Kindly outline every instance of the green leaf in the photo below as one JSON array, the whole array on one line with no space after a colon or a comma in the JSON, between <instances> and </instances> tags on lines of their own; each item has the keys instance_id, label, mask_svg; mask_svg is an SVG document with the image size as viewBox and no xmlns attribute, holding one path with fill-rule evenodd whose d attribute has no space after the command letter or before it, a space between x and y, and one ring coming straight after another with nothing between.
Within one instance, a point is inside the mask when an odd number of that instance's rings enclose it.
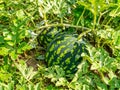
<instances>
[{"instance_id":1,"label":"green leaf","mask_svg":"<svg viewBox=\"0 0 120 90\"><path fill-rule=\"evenodd\" d=\"M8 55L9 48L4 47L0 47L0 55L1 55L3 56Z\"/></svg>"},{"instance_id":2,"label":"green leaf","mask_svg":"<svg viewBox=\"0 0 120 90\"><path fill-rule=\"evenodd\" d=\"M9 54L12 60L16 60L18 57L18 53L17 55L16 50L14 50L9 53Z\"/></svg>"},{"instance_id":3,"label":"green leaf","mask_svg":"<svg viewBox=\"0 0 120 90\"><path fill-rule=\"evenodd\" d=\"M13 81L10 83L8 83L7 90L14 90L14 82Z\"/></svg>"},{"instance_id":4,"label":"green leaf","mask_svg":"<svg viewBox=\"0 0 120 90\"><path fill-rule=\"evenodd\" d=\"M120 18L120 8L118 7L112 10L111 11L109 14L112 18L113 17L119 16Z\"/></svg>"},{"instance_id":5,"label":"green leaf","mask_svg":"<svg viewBox=\"0 0 120 90\"><path fill-rule=\"evenodd\" d=\"M68 85L68 81L64 78L59 78L55 85L58 86L64 86Z\"/></svg>"},{"instance_id":6,"label":"green leaf","mask_svg":"<svg viewBox=\"0 0 120 90\"><path fill-rule=\"evenodd\" d=\"M34 85L33 84L29 84L28 86L29 90L35 90L34 87Z\"/></svg>"},{"instance_id":7,"label":"green leaf","mask_svg":"<svg viewBox=\"0 0 120 90\"><path fill-rule=\"evenodd\" d=\"M16 64L18 63L15 64L17 68L20 72L23 77L28 81L32 79L33 79L34 76L37 75L38 72L34 71L33 68L34 67L27 67L27 65L25 63L21 64Z\"/></svg>"},{"instance_id":8,"label":"green leaf","mask_svg":"<svg viewBox=\"0 0 120 90\"><path fill-rule=\"evenodd\" d=\"M34 90L38 90L42 87L40 87L40 83L38 83L34 86Z\"/></svg>"},{"instance_id":9,"label":"green leaf","mask_svg":"<svg viewBox=\"0 0 120 90\"><path fill-rule=\"evenodd\" d=\"M17 18L21 20L25 18L25 14L23 10L24 9L19 9L21 10L16 11L16 14Z\"/></svg>"},{"instance_id":10,"label":"green leaf","mask_svg":"<svg viewBox=\"0 0 120 90\"><path fill-rule=\"evenodd\" d=\"M115 77L113 78L109 81L110 87L111 89L120 88L120 79L118 79Z\"/></svg>"},{"instance_id":11,"label":"green leaf","mask_svg":"<svg viewBox=\"0 0 120 90\"><path fill-rule=\"evenodd\" d=\"M31 48L32 47L25 42L21 42L17 48L17 53L21 53L20 54L27 50L30 50Z\"/></svg>"},{"instance_id":12,"label":"green leaf","mask_svg":"<svg viewBox=\"0 0 120 90\"><path fill-rule=\"evenodd\" d=\"M7 72L3 70L0 70L0 81L1 81L5 82L4 81L8 82L12 75L12 74Z\"/></svg>"},{"instance_id":13,"label":"green leaf","mask_svg":"<svg viewBox=\"0 0 120 90\"><path fill-rule=\"evenodd\" d=\"M4 37L2 36L0 36L0 43L4 43Z\"/></svg>"}]
</instances>

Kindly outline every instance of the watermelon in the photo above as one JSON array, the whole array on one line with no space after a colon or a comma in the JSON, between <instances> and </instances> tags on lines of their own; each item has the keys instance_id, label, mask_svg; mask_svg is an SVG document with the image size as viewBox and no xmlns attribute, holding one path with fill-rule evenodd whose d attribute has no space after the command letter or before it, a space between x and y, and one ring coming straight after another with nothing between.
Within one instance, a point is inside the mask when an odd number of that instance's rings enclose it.
<instances>
[{"instance_id":1,"label":"watermelon","mask_svg":"<svg viewBox=\"0 0 120 90\"><path fill-rule=\"evenodd\" d=\"M48 27L50 28L46 28L38 35L37 40L39 44L40 45L44 47L47 47L50 42L55 38L55 36L61 32L62 32L62 29L59 27Z\"/></svg>"},{"instance_id":2,"label":"watermelon","mask_svg":"<svg viewBox=\"0 0 120 90\"><path fill-rule=\"evenodd\" d=\"M47 49L46 55L45 56L48 68L49 67L54 65L58 65L63 68L66 74L71 74L76 72L77 71L77 67L80 63L82 59L83 59L81 55L83 52L87 52L85 45L85 41L83 39L79 40L77 39L77 35L72 34L68 34L63 33L59 34L52 42L51 41Z\"/></svg>"}]
</instances>

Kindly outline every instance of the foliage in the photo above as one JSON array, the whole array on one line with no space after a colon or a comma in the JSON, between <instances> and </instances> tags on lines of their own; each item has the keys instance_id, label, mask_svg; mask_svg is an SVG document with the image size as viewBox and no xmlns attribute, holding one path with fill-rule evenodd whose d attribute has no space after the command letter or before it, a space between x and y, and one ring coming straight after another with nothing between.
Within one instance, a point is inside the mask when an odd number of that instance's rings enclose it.
<instances>
[{"instance_id":1,"label":"foliage","mask_svg":"<svg viewBox=\"0 0 120 90\"><path fill-rule=\"evenodd\" d=\"M62 90L66 89L71 90L71 89L78 90L111 90L120 89L120 30L120 0L26 0L28 1L22 0L0 0L0 90L41 90L39 89L47 90ZM28 53L31 51L37 53L31 53L37 56L32 58L37 59L44 59L44 53L41 53L43 49L37 46L36 38L45 28L52 27L57 27L60 26L66 28L73 28L80 34L79 37L83 36L88 43L86 44L89 55L82 53L83 61L77 66L78 70L73 76L72 74L70 80L65 77L65 72L61 67L57 66L52 66L47 68L44 64L39 64L38 70L34 70L33 66L28 67L26 63L29 57L33 57ZM89 30L89 32L85 32Z\"/></svg>"}]
</instances>

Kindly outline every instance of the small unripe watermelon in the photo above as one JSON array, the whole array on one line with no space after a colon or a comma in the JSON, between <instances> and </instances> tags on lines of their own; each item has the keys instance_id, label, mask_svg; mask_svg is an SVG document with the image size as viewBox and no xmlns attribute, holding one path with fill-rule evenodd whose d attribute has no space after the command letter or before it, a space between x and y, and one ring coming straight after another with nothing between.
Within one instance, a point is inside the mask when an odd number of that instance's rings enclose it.
<instances>
[{"instance_id":1,"label":"small unripe watermelon","mask_svg":"<svg viewBox=\"0 0 120 90\"><path fill-rule=\"evenodd\" d=\"M46 56L45 54L47 64L48 66L49 68L49 66L58 65L64 69L66 73L67 74L71 74L76 72L77 68L77 67L80 63L82 59L83 59L81 55L83 52L87 52L85 45L85 43L82 39L78 41L77 36L78 35L64 34L59 34L49 45L47 49Z\"/></svg>"}]
</instances>

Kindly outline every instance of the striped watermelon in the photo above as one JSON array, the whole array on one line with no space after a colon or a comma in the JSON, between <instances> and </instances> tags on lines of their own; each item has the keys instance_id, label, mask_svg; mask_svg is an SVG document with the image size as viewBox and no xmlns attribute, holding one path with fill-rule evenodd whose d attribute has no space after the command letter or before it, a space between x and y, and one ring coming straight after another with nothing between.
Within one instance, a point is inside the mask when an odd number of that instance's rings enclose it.
<instances>
[{"instance_id":1,"label":"striped watermelon","mask_svg":"<svg viewBox=\"0 0 120 90\"><path fill-rule=\"evenodd\" d=\"M59 65L65 70L66 74L71 74L76 72L77 68L77 67L83 58L81 56L82 52L86 52L87 51L85 46L85 42L81 39L79 42L77 39L77 35L66 34L62 33L63 34L59 34L49 45L47 49L46 56L45 55L46 59L46 60L48 67L54 65Z\"/></svg>"},{"instance_id":2,"label":"striped watermelon","mask_svg":"<svg viewBox=\"0 0 120 90\"><path fill-rule=\"evenodd\" d=\"M61 32L62 32L62 29L59 27L49 27L51 28L46 28L43 30L44 31L40 33L37 38L38 43L42 46L47 47L50 42L55 38L55 36Z\"/></svg>"}]
</instances>

